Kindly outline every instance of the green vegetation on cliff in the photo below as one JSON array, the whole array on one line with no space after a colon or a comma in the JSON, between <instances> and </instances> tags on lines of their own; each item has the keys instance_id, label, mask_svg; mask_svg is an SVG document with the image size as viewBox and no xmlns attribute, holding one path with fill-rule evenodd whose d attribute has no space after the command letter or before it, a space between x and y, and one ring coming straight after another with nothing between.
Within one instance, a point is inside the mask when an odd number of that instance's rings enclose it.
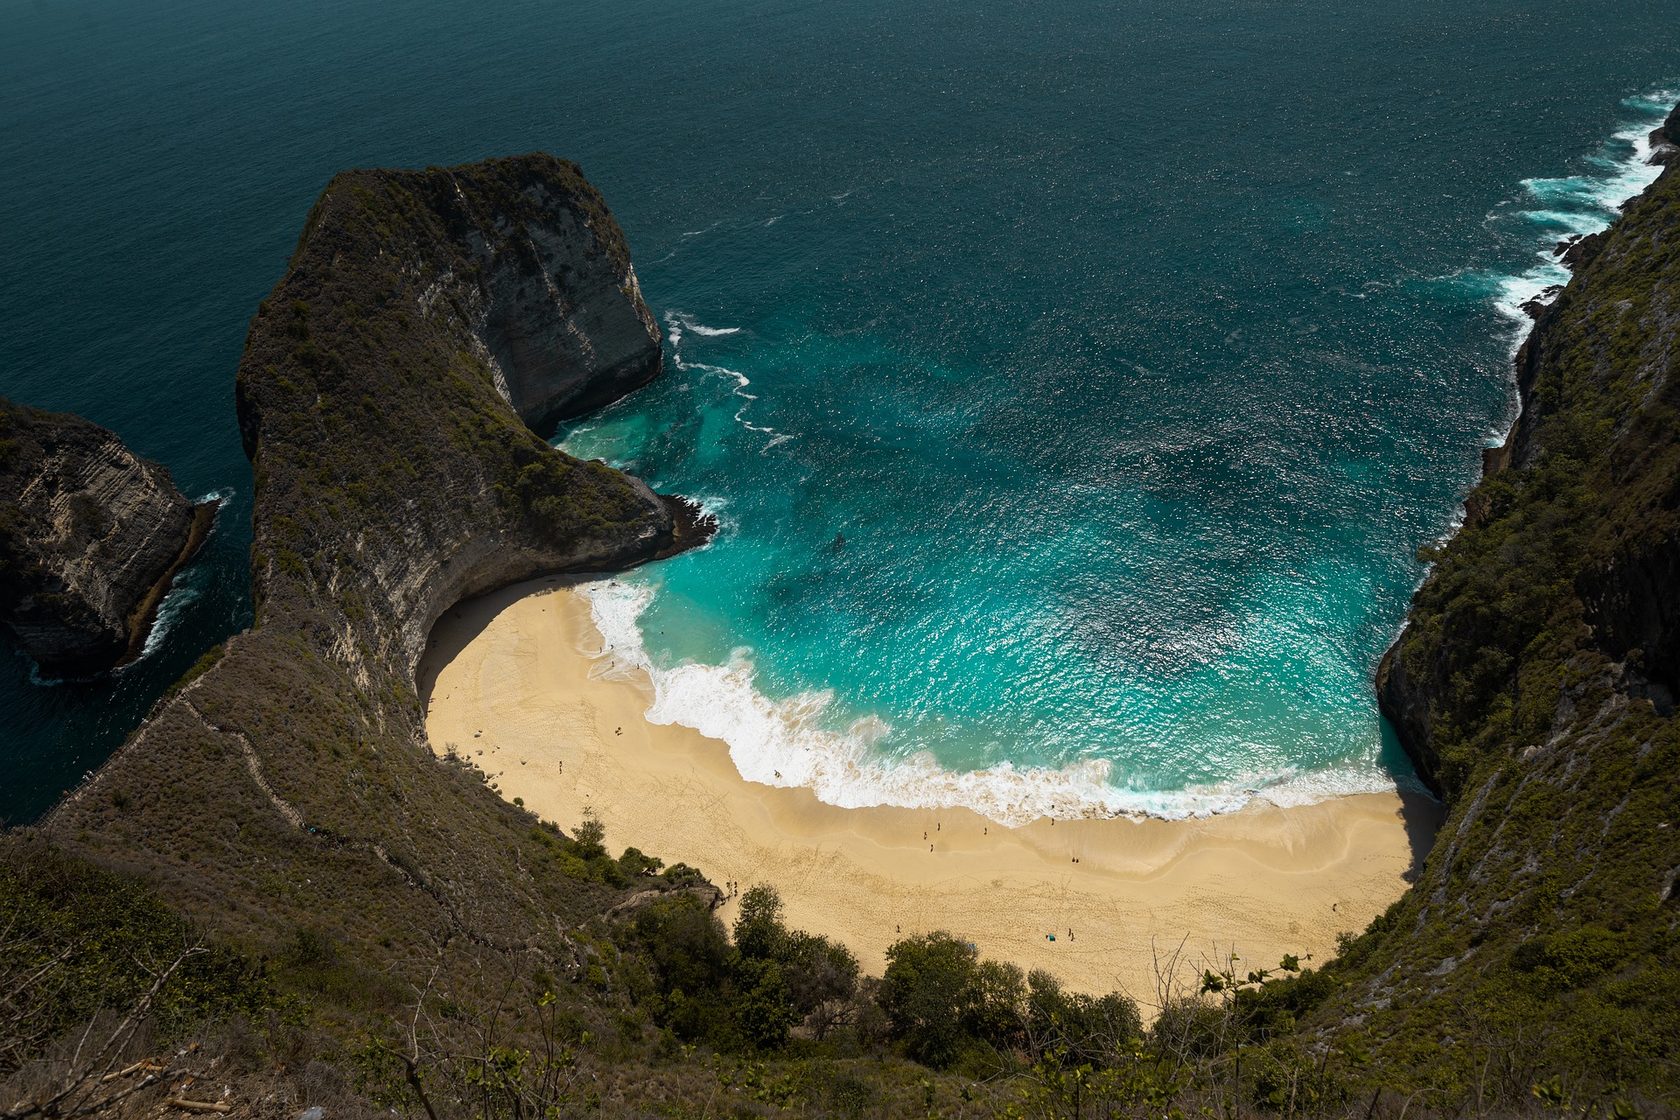
<instances>
[{"instance_id":1,"label":"green vegetation on cliff","mask_svg":"<svg viewBox=\"0 0 1680 1120\"><path fill-rule=\"evenodd\" d=\"M1435 566L1415 599L1409 626L1383 666L1378 688L1385 712L1452 809L1417 886L1347 952L1334 971L1350 985L1320 1022L1369 1044L1384 1078L1429 1093L1443 1107L1550 1079L1579 1102L1632 1085L1672 1102L1680 1082L1680 930L1680 728L1672 717L1680 636L1680 176L1671 169L1607 232L1583 247L1573 281L1539 319L1517 362L1525 409L1508 445L1490 457L1491 473L1470 497L1468 523L1448 544L1427 554Z\"/></svg>"}]
</instances>

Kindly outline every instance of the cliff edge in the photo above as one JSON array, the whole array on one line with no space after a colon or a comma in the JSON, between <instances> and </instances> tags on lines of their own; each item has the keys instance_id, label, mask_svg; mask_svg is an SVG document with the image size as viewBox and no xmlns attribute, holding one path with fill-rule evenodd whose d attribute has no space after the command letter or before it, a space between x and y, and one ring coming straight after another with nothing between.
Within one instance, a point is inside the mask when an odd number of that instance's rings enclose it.
<instances>
[{"instance_id":1,"label":"cliff edge","mask_svg":"<svg viewBox=\"0 0 1680 1120\"><path fill-rule=\"evenodd\" d=\"M196 507L178 492L166 468L135 455L111 432L79 417L28 408L0 398L0 621L44 672L59 676L80 676L104 670L136 655L142 649L158 605L177 571L198 549L214 517L214 503Z\"/></svg>"},{"instance_id":2,"label":"cliff edge","mask_svg":"<svg viewBox=\"0 0 1680 1120\"><path fill-rule=\"evenodd\" d=\"M111 760L41 825L59 845L112 869L139 874L170 904L259 955L276 951L306 929L378 973L382 992L451 945L464 947L463 974L481 975L511 952L563 973L577 964L564 928L616 892L564 875L534 818L497 797L480 771L433 757L414 676L434 621L458 600L543 573L622 569L699 543L708 531L695 508L603 465L554 451L533 429L562 414L618 396L659 370L660 348L616 222L575 166L542 154L426 171L354 171L334 177L312 209L287 270L252 321L237 377L238 422L254 469L253 626L206 657Z\"/></svg>"},{"instance_id":3,"label":"cliff edge","mask_svg":"<svg viewBox=\"0 0 1680 1120\"><path fill-rule=\"evenodd\" d=\"M1505 445L1487 456L1487 474L1467 500L1467 523L1448 544L1426 552L1435 565L1414 599L1407 627L1378 669L1378 701L1422 774L1451 810L1415 887L1344 954L1332 971L1349 983L1323 1021L1343 1040L1356 1039L1396 1075L1453 1103L1482 1092L1524 1092L1542 1070L1579 1070L1582 1083L1663 1085L1680 1053L1680 1018L1669 995L1680 975L1680 802L1673 776L1680 765L1680 726L1673 717L1680 666L1680 171L1674 163L1607 231L1581 243L1571 281L1539 317L1515 361L1522 411Z\"/></svg>"}]
</instances>

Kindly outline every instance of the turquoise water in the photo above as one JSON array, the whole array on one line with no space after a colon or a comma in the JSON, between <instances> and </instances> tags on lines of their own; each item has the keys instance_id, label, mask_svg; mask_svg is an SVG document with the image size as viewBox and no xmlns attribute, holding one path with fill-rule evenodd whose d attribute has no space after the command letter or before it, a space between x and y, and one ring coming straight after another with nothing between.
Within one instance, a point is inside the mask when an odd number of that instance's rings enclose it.
<instances>
[{"instance_id":1,"label":"turquoise water","mask_svg":"<svg viewBox=\"0 0 1680 1120\"><path fill-rule=\"evenodd\" d=\"M1414 550L1448 532L1483 445L1509 421L1510 305L1551 278L1536 255L1550 239L1606 220L1603 204L1632 188L1626 130L1654 123L1657 92L1680 81L1668 3L1278 4L773 3L453 4L132 2L13 5L0 48L0 393L89 415L172 468L188 493L231 490L231 501L152 655L107 681L41 684L20 657L0 658L0 817L27 820L103 759L202 650L245 623L250 478L234 429L231 380L249 313L280 273L311 200L332 171L351 165L425 165L542 147L580 160L627 228L645 293L673 341L665 380L566 435L570 448L622 462L714 505L727 529L713 546L601 590L596 604L623 652L647 658L663 685L655 715L725 732L749 775L815 783L830 800L968 801L1008 812L1225 808L1262 785L1281 801L1388 782L1404 765L1384 744L1367 679L1421 573Z\"/></svg>"},{"instance_id":2,"label":"turquoise water","mask_svg":"<svg viewBox=\"0 0 1680 1120\"><path fill-rule=\"evenodd\" d=\"M1387 188L1353 164L1320 167L1317 180L1257 167L1137 201L1130 135L1150 128L1145 114L1112 122L1115 142L1083 149L1069 136L950 150L950 169L872 165L816 194L683 232L656 267L702 260L720 279L663 301L672 376L562 436L568 451L615 462L709 505L724 527L712 547L592 589L597 619L615 652L654 671L656 721L688 724L729 742L741 772L764 783L811 785L836 804L974 805L1004 820L1114 812L1195 813L1237 808L1257 792L1283 804L1390 786L1407 769L1381 727L1368 683L1422 571L1412 552L1449 531L1480 447L1500 432L1512 406L1504 373L1529 298L1568 275L1550 259L1559 237L1604 227L1616 205L1656 176L1642 141L1678 94L1652 90L1619 103L1619 128L1564 178L1532 179L1481 216L1510 263L1408 271Z\"/></svg>"}]
</instances>

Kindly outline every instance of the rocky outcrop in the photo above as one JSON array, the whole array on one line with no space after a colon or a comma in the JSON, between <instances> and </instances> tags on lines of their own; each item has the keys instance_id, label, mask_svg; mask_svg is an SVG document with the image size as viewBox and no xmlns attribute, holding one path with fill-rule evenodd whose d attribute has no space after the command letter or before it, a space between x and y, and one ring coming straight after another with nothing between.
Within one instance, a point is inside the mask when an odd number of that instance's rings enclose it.
<instances>
[{"instance_id":1,"label":"rocky outcrop","mask_svg":"<svg viewBox=\"0 0 1680 1120\"><path fill-rule=\"evenodd\" d=\"M636 285L623 236L601 199L574 166L543 154L429 171L353 171L334 178L313 210L293 265L254 320L237 381L240 425L259 480L253 561L256 597L266 611L282 603L299 617L334 617L349 585L359 618L331 618L337 651L361 675L372 661L392 654L410 676L437 615L455 601L543 572L621 568L670 552L697 525L687 504L658 496L633 477L553 451L534 432L586 405L611 402L660 369L660 339Z\"/></svg>"},{"instance_id":2,"label":"rocky outcrop","mask_svg":"<svg viewBox=\"0 0 1680 1120\"><path fill-rule=\"evenodd\" d=\"M662 355L658 327L644 300L621 233L593 188L579 178L573 182L560 166L533 162L514 165L514 182L503 185L481 169L465 169L447 178L435 176L424 184L457 224L450 234L469 247L473 280L463 305L471 308L471 327L490 359L497 386L526 422L544 434L560 421L605 405L651 381L660 371ZM479 210L447 206L468 197L483 197L490 186L496 187Z\"/></svg>"},{"instance_id":3,"label":"rocky outcrop","mask_svg":"<svg viewBox=\"0 0 1680 1120\"><path fill-rule=\"evenodd\" d=\"M195 507L177 491L166 468L135 455L111 432L78 417L35 410L0 399L0 620L43 672L72 676L101 671L133 656L141 649L159 603L174 575L200 545L213 517L213 505Z\"/></svg>"},{"instance_id":4,"label":"rocky outcrop","mask_svg":"<svg viewBox=\"0 0 1680 1120\"><path fill-rule=\"evenodd\" d=\"M1680 105L1670 112L1663 125L1652 131L1650 137L1653 150L1651 163L1667 164L1680 159Z\"/></svg>"},{"instance_id":5,"label":"rocky outcrop","mask_svg":"<svg viewBox=\"0 0 1680 1120\"><path fill-rule=\"evenodd\" d=\"M436 618L461 599L544 573L622 569L702 542L710 528L694 507L600 463L580 461L550 447L532 428L626 392L659 369L659 347L617 223L574 165L535 155L425 171L353 171L332 179L311 211L288 269L252 320L236 381L239 426L254 469L252 576L255 622L173 695L99 772L58 807L43 826L59 842L105 865L136 873L219 932L268 952L301 927L330 929L347 956L382 974L418 981L447 944L463 985L499 969L554 968L576 957L564 931L602 901L557 869L547 836L527 813L502 801L474 769L438 760L427 740L415 672Z\"/></svg>"}]
</instances>

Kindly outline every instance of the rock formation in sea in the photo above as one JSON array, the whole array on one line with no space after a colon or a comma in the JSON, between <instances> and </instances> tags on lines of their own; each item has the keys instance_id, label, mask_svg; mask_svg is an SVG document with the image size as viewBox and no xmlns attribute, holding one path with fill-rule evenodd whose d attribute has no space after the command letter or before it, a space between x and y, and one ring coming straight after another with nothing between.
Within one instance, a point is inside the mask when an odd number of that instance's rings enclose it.
<instances>
[{"instance_id":1,"label":"rock formation in sea","mask_svg":"<svg viewBox=\"0 0 1680 1120\"><path fill-rule=\"evenodd\" d=\"M105 670L139 653L170 580L201 544L213 518L214 504L195 506L178 492L166 467L133 454L113 433L80 417L32 409L0 398L0 621L46 675L77 676Z\"/></svg>"}]
</instances>

